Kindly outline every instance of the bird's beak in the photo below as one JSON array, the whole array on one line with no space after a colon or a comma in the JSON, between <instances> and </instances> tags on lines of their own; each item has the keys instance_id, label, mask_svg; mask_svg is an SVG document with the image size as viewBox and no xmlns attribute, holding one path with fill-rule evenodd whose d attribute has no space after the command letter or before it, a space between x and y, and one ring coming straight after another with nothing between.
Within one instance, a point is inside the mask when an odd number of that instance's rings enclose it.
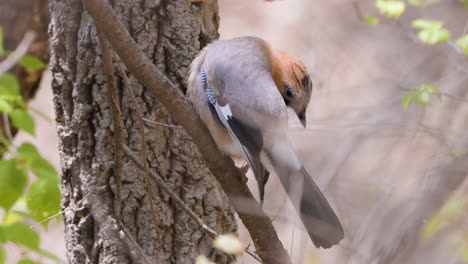
<instances>
[{"instance_id":1,"label":"bird's beak","mask_svg":"<svg viewBox=\"0 0 468 264\"><path fill-rule=\"evenodd\" d=\"M298 117L300 121L304 128L306 127L306 109L304 109L298 113L297 114Z\"/></svg>"}]
</instances>

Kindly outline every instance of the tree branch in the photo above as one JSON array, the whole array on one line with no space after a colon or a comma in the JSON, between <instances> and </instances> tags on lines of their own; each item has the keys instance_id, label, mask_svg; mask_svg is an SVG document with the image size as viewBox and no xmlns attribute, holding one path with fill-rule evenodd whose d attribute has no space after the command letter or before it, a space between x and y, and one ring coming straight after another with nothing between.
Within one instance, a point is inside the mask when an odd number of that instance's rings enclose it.
<instances>
[{"instance_id":1,"label":"tree branch","mask_svg":"<svg viewBox=\"0 0 468 264\"><path fill-rule=\"evenodd\" d=\"M108 41L99 29L97 32L99 43L101 47L103 66L107 82L107 91L109 104L111 104L114 130L114 161L115 165L114 169L116 180L116 187L117 185L116 196L114 202L114 213L116 218L120 219L121 209L122 176L123 160L123 153L119 145L123 143L123 138L122 121L121 119L119 102L117 99L117 90L113 66Z\"/></svg>"},{"instance_id":2,"label":"tree branch","mask_svg":"<svg viewBox=\"0 0 468 264\"><path fill-rule=\"evenodd\" d=\"M120 23L108 2L104 0L82 0L88 13L93 17L97 28L105 34L111 46L129 70L141 84L157 98L176 121L181 124L197 146L204 157L210 170L215 176L230 199L231 203L251 235L258 253L264 262L270 264L286 264L291 262L287 253L280 241L270 220L263 211L260 205L256 202L246 184L240 181L244 176L234 165L232 160L220 152L206 127L196 114L191 104L183 94L170 81L164 74L160 72L150 60L140 51L124 26ZM255 213L251 214L242 213L242 208L247 206ZM241 196L247 199L234 199Z\"/></svg>"},{"instance_id":3,"label":"tree branch","mask_svg":"<svg viewBox=\"0 0 468 264\"><path fill-rule=\"evenodd\" d=\"M2 75L16 65L21 58L26 54L29 48L34 40L36 36L36 32L35 34L34 31L29 31L27 32L26 32L23 39L18 46L14 52L12 53L4 60L0 63L0 75Z\"/></svg>"}]
</instances>

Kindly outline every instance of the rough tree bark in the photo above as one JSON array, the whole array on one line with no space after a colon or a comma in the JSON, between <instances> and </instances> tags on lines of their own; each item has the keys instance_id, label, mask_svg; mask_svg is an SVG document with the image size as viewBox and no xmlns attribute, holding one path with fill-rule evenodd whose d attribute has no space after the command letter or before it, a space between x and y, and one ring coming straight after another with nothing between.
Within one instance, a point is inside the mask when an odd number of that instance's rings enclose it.
<instances>
[{"instance_id":1,"label":"rough tree bark","mask_svg":"<svg viewBox=\"0 0 468 264\"><path fill-rule=\"evenodd\" d=\"M50 0L51 24L49 29L51 49L50 65L53 72L53 87L57 126L60 143L63 208L76 208L65 214L67 253L69 263L132 263L129 253L121 248L117 237L109 235L111 223L96 222L96 211L105 212L107 219L113 220L113 201L118 191L114 173L105 173L112 167L113 155L113 133L111 105L107 99L106 84L96 30L90 17L84 10L80 0ZM131 1L113 0L112 4L115 11L141 49L179 88L183 89L188 66L200 48L218 37L218 24L217 3L213 0L202 3L190 3L184 0L165 1L153 0L139 0ZM183 210L174 205L171 199L152 182L150 186L154 209L150 205L149 194L146 189L144 172L138 169L128 160L124 158L121 191L122 205L120 214L115 217L117 222L121 220L153 263L191 263L198 254L211 254L211 240ZM213 177L207 169L196 148L182 129L161 126L151 127L145 127L149 166L165 179L191 209L200 215L209 226L221 233L236 231L236 226L232 211ZM135 103L131 99L128 89L133 89L137 97L137 105L142 108L144 117L159 122L172 124L169 115L156 99L147 93L114 57L119 97L114 99L120 102L123 125L124 142L138 154L141 147ZM100 206L89 206L91 199L86 199L82 208L79 202L92 190L99 190ZM105 179L105 188L97 188L100 179ZM223 256L218 256L217 263L228 262ZM156 216L156 224L153 220L154 212Z\"/></svg>"}]
</instances>

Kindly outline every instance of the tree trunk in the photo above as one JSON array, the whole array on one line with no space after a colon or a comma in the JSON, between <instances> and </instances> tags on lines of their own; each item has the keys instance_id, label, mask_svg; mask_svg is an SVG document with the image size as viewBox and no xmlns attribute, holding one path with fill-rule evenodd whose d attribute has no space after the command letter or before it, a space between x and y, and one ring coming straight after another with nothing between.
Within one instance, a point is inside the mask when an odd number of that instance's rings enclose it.
<instances>
[{"instance_id":1,"label":"tree trunk","mask_svg":"<svg viewBox=\"0 0 468 264\"><path fill-rule=\"evenodd\" d=\"M193 263L198 254L212 254L211 238L152 181L148 192L145 180L145 174L127 159L123 158L122 183L121 192L112 168L114 160L112 110L107 94L107 87L96 30L90 17L85 11L80 0L50 0L51 15L50 36L54 99L58 132L60 143L63 210L71 208L64 216L66 231L67 255L69 263L137 263L143 260L131 258L131 251L136 248L119 238L134 238L152 263ZM119 17L141 49L179 88L183 90L188 67L200 48L218 37L218 18L217 1L191 3L185 0L162 1L156 0L141 0L129 1L115 0L110 2ZM146 144L150 169L158 173L193 211L199 214L210 227L221 233L236 232L236 225L233 212L214 178L207 169L197 149L183 129L152 125L145 126ZM131 74L127 74L124 65L113 56L119 97L114 99L121 104L119 111L122 116L124 142L137 154L141 149L141 135L138 124L137 106L141 109L145 118L172 125L171 117L156 99L143 90ZM119 193L122 201L121 210L114 215L114 202ZM225 256L217 255L216 263L227 263ZM135 92L137 103L133 101L129 93L130 88Z\"/></svg>"}]
</instances>

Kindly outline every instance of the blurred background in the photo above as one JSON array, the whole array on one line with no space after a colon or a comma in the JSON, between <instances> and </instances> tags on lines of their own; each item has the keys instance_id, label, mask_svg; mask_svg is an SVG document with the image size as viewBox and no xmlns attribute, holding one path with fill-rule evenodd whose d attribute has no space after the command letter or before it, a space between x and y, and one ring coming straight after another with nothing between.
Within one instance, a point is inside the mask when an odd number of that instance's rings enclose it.
<instances>
[{"instance_id":1,"label":"blurred background","mask_svg":"<svg viewBox=\"0 0 468 264\"><path fill-rule=\"evenodd\" d=\"M306 168L324 192L344 225L347 238L338 246L325 251L314 248L275 176L271 177L267 185L264 208L274 221L281 239L295 263L468 263L468 185L466 181L468 162L463 150L468 149L468 70L467 59L454 41L466 33L468 26L468 13L461 2L454 0L424 1L437 3L423 7L409 6L398 20L386 18L375 7L375 1L311 0L291 0L273 1L251 0L219 0L221 40L250 35L260 36L275 46L294 55L304 62L312 76L314 91L308 110L308 127L304 130L294 115L290 115L291 137ZM37 134L35 138L20 132L15 141L18 145L25 140L35 143L45 157L58 167L57 139L54 124L36 116ZM412 21L419 18L442 21L452 35L452 40L435 45L423 44L417 37L418 31L410 26ZM52 221L47 232L42 234L41 246L64 259L63 224ZM404 96L423 84L433 85L440 91L441 100L434 96L424 108L411 101L405 111L401 103ZM54 117L50 81L50 74L46 72L41 89L30 105L49 116ZM365 15L372 15L380 20L379 25L373 26L363 20ZM244 243L249 244L249 234L241 226L239 232ZM238 263L258 263L246 254ZM250 176L249 184L253 192L257 192L255 181Z\"/></svg>"}]
</instances>

